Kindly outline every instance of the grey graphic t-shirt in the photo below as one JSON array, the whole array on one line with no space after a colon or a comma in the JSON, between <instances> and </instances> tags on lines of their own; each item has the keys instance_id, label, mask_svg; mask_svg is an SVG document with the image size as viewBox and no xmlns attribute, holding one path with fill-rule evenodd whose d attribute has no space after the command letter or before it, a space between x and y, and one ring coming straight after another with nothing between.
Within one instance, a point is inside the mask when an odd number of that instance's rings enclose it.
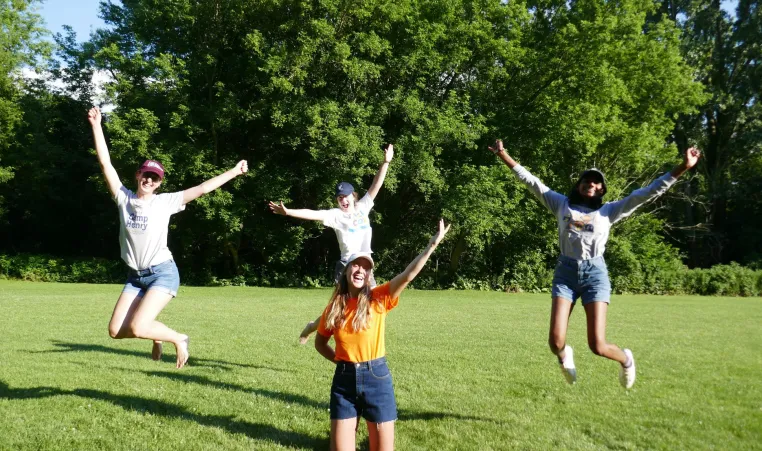
<instances>
[{"instance_id":1,"label":"grey graphic t-shirt","mask_svg":"<svg viewBox=\"0 0 762 451\"><path fill-rule=\"evenodd\" d=\"M604 204L599 210L593 210L577 205L570 205L567 197L550 189L521 165L517 165L512 169L515 174L543 204L553 213L557 220L560 251L561 255L578 260L587 260L603 255L612 225L617 222L631 215L637 208L663 194L678 180L668 172L647 186L634 191L624 199Z\"/></svg>"},{"instance_id":2,"label":"grey graphic t-shirt","mask_svg":"<svg viewBox=\"0 0 762 451\"><path fill-rule=\"evenodd\" d=\"M172 255L167 246L168 227L170 216L185 209L183 202L183 192L167 193L155 195L148 200L139 200L132 191L122 186L117 193L115 201L119 210L121 227L120 234L121 257L131 269L140 270L153 266L171 259Z\"/></svg>"}]
</instances>

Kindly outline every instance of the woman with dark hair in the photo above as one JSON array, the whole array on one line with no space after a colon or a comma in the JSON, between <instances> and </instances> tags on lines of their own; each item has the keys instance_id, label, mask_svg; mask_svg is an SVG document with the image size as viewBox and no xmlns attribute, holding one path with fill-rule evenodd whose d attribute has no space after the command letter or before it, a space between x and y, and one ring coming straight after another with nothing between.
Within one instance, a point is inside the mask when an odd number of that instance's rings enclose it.
<instances>
[{"instance_id":1,"label":"woman with dark hair","mask_svg":"<svg viewBox=\"0 0 762 451\"><path fill-rule=\"evenodd\" d=\"M385 357L385 320L387 313L398 305L400 294L421 270L450 227L440 220L437 233L433 235L427 246L407 267L404 271L386 283L371 289L370 278L374 264L370 253L358 253L351 256L326 308L319 319L315 347L320 354L336 365L331 389L330 404L331 432L331 450L354 450L356 433L359 417L363 417L367 422L370 450L392 450L394 446L394 421L398 419L392 379ZM335 350L328 343L332 335L335 342Z\"/></svg>"},{"instance_id":2,"label":"woman with dark hair","mask_svg":"<svg viewBox=\"0 0 762 451\"><path fill-rule=\"evenodd\" d=\"M153 341L152 358L160 361L163 341L173 343L176 349L176 367L180 368L187 364L189 337L171 329L156 319L165 306L176 296L180 282L179 272L167 244L168 227L171 215L184 210L186 204L207 193L211 192L232 179L247 172L247 162L243 159L233 168L195 187L172 193L157 193L165 177L164 165L154 160L146 160L135 173L136 191L131 191L123 185L111 161L105 138L101 126L101 114L99 108L91 108L88 113L88 120L92 129L97 156L109 190L119 211L121 256L129 268L129 276L115 307L109 325L109 335L113 338L141 338Z\"/></svg>"},{"instance_id":3,"label":"woman with dark hair","mask_svg":"<svg viewBox=\"0 0 762 451\"><path fill-rule=\"evenodd\" d=\"M556 217L561 254L555 269L552 287L552 304L549 337L550 350L557 356L562 372L569 384L575 383L577 375L572 348L566 344L566 336L570 314L577 299L581 297L587 318L587 332L588 344L593 353L617 361L621 365L619 379L622 387L631 388L635 381L635 362L631 351L606 342L606 318L611 289L607 268L603 256L612 225L630 215L640 206L666 192L684 172L695 166L700 156L700 151L695 148L687 149L682 163L647 186L633 192L623 199L604 204L602 199L607 190L605 176L597 168L584 171L570 193L568 197L551 190L508 155L501 140L497 140L491 149Z\"/></svg>"}]
</instances>

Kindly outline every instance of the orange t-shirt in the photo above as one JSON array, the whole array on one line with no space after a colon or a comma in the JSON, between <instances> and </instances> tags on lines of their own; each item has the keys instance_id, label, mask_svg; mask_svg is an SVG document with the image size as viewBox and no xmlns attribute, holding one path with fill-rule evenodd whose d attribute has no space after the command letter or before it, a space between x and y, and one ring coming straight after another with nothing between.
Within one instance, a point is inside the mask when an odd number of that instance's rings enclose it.
<instances>
[{"instance_id":1,"label":"orange t-shirt","mask_svg":"<svg viewBox=\"0 0 762 451\"><path fill-rule=\"evenodd\" d=\"M359 331L353 331L351 325L357 311L357 298L350 298L345 309L346 322L340 330L326 329L325 324L328 307L322 313L318 327L318 333L325 337L333 336L336 344L335 349L336 360L352 362L364 362L385 356L385 319L388 312L398 305L399 298L391 298L389 283L375 287L372 291L371 300L370 317L368 323L369 328Z\"/></svg>"}]
</instances>

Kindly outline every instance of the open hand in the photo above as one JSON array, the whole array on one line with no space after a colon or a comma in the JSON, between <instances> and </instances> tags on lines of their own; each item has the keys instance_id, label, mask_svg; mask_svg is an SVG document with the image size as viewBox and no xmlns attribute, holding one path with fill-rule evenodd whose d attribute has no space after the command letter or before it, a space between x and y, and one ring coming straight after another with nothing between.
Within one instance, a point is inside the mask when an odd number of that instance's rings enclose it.
<instances>
[{"instance_id":1,"label":"open hand","mask_svg":"<svg viewBox=\"0 0 762 451\"><path fill-rule=\"evenodd\" d=\"M282 202L279 204L269 201L269 206L272 212L276 214L287 216L288 216L288 210Z\"/></svg>"},{"instance_id":2,"label":"open hand","mask_svg":"<svg viewBox=\"0 0 762 451\"><path fill-rule=\"evenodd\" d=\"M394 154L394 148L392 144L389 144L385 147L384 152L385 156L384 157L384 162L386 163L390 163L393 158Z\"/></svg>"},{"instance_id":3,"label":"open hand","mask_svg":"<svg viewBox=\"0 0 762 451\"><path fill-rule=\"evenodd\" d=\"M692 147L687 149L684 157L684 164L687 169L689 169L695 166L701 156L701 152L697 147Z\"/></svg>"},{"instance_id":4,"label":"open hand","mask_svg":"<svg viewBox=\"0 0 762 451\"><path fill-rule=\"evenodd\" d=\"M102 118L101 113L98 107L92 107L88 112L88 120L92 126L100 125L101 123Z\"/></svg>"},{"instance_id":5,"label":"open hand","mask_svg":"<svg viewBox=\"0 0 762 451\"><path fill-rule=\"evenodd\" d=\"M493 146L488 146L489 150L496 154L497 154L504 151L506 149L504 149L502 140L498 139Z\"/></svg>"},{"instance_id":6,"label":"open hand","mask_svg":"<svg viewBox=\"0 0 762 451\"><path fill-rule=\"evenodd\" d=\"M429 243L430 245L437 246L441 241L449 230L451 225L452 224L448 224L445 228L444 220L440 218L438 232L434 235L432 237Z\"/></svg>"},{"instance_id":7,"label":"open hand","mask_svg":"<svg viewBox=\"0 0 762 451\"><path fill-rule=\"evenodd\" d=\"M247 172L248 170L248 165L246 160L242 160L237 163L237 164L233 169L234 173L235 172L236 176L241 175Z\"/></svg>"}]
</instances>

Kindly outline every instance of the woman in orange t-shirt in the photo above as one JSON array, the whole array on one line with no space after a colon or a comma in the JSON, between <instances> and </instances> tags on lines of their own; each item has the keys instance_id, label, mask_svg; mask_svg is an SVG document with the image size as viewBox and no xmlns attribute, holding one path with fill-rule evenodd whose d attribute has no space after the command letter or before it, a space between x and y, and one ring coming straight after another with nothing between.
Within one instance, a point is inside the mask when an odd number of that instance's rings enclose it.
<instances>
[{"instance_id":1,"label":"woman in orange t-shirt","mask_svg":"<svg viewBox=\"0 0 762 451\"><path fill-rule=\"evenodd\" d=\"M319 353L336 365L331 391L330 406L331 430L331 450L355 450L355 438L358 419L361 415L367 422L371 450L391 450L394 446L394 421L398 418L391 375L386 363L384 336L386 314L398 304L400 294L421 270L450 227L440 220L438 232L432 237L426 249L413 260L404 271L387 283L371 289L369 282L374 263L369 253L357 253L350 257L343 276L338 281L330 301L320 318L315 346ZM335 341L335 350L327 344L332 335Z\"/></svg>"}]
</instances>

